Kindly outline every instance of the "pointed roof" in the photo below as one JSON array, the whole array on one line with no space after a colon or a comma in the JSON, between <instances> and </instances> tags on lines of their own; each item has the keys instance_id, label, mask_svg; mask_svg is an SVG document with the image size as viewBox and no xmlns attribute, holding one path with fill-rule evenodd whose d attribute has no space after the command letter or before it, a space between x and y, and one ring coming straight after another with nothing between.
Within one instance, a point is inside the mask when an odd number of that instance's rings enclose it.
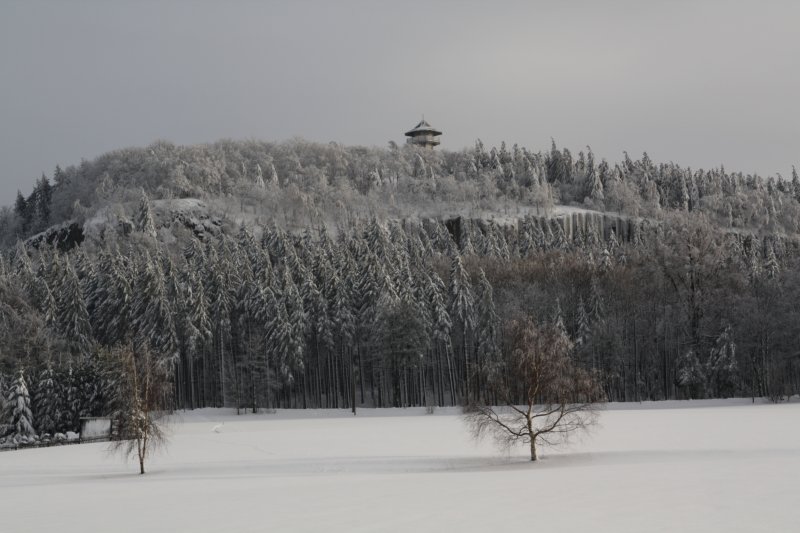
<instances>
[{"instance_id":1,"label":"pointed roof","mask_svg":"<svg viewBox=\"0 0 800 533\"><path fill-rule=\"evenodd\" d=\"M432 127L423 117L421 121L412 129L405 133L406 136L415 136L421 134L441 135L442 132Z\"/></svg>"}]
</instances>

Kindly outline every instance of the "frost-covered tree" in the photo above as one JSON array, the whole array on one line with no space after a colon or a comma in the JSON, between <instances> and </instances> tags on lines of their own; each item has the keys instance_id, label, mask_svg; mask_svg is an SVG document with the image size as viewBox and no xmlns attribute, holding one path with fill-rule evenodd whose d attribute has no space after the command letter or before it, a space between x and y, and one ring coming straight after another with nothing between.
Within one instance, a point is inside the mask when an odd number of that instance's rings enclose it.
<instances>
[{"instance_id":1,"label":"frost-covered tree","mask_svg":"<svg viewBox=\"0 0 800 533\"><path fill-rule=\"evenodd\" d=\"M277 186L280 184L278 174L274 165L271 161L268 166L268 173L269 181L272 185Z\"/></svg>"},{"instance_id":2,"label":"frost-covered tree","mask_svg":"<svg viewBox=\"0 0 800 533\"><path fill-rule=\"evenodd\" d=\"M677 363L677 369L676 384L684 388L688 396L693 399L701 397L706 378L702 363L699 360L694 350L689 349L678 358Z\"/></svg>"},{"instance_id":3,"label":"frost-covered tree","mask_svg":"<svg viewBox=\"0 0 800 533\"><path fill-rule=\"evenodd\" d=\"M191 268L186 274L186 278L184 282L184 306L183 315L179 317L179 321L176 327L180 329L180 338L182 339L185 358L184 364L190 375L194 377L195 369L195 364L211 343L213 326L208 313L208 303L205 296L205 289L197 274ZM188 380L187 398L184 398L184 402L194 406L200 392L194 378Z\"/></svg>"},{"instance_id":4,"label":"frost-covered tree","mask_svg":"<svg viewBox=\"0 0 800 533\"><path fill-rule=\"evenodd\" d=\"M64 374L59 381L61 385L61 392L62 404L61 417L59 425L59 431L64 432L71 431L78 432L80 428L79 420L80 416L80 400L77 377L70 363L65 370Z\"/></svg>"},{"instance_id":5,"label":"frost-covered tree","mask_svg":"<svg viewBox=\"0 0 800 533\"><path fill-rule=\"evenodd\" d=\"M564 332L566 335L566 329L563 312L560 302L560 298L556 298L555 305L552 314L552 318L551 322L558 330Z\"/></svg>"},{"instance_id":6,"label":"frost-covered tree","mask_svg":"<svg viewBox=\"0 0 800 533\"><path fill-rule=\"evenodd\" d=\"M591 321L588 314L587 314L583 298L579 297L577 309L575 344L577 348L583 347L589 340L591 333Z\"/></svg>"},{"instance_id":7,"label":"frost-covered tree","mask_svg":"<svg viewBox=\"0 0 800 533\"><path fill-rule=\"evenodd\" d=\"M8 393L6 405L8 424L13 435L23 437L35 437L34 421L31 406L31 400L24 374L24 370L20 369L17 374L17 378L12 384Z\"/></svg>"},{"instance_id":8,"label":"frost-covered tree","mask_svg":"<svg viewBox=\"0 0 800 533\"><path fill-rule=\"evenodd\" d=\"M707 360L705 375L708 381L709 394L714 397L727 397L732 396L736 393L739 382L739 370L736 355L736 345L734 341L732 328L729 323L718 336Z\"/></svg>"},{"instance_id":9,"label":"frost-covered tree","mask_svg":"<svg viewBox=\"0 0 800 533\"><path fill-rule=\"evenodd\" d=\"M460 232L459 239L461 255L465 257L467 256L471 256L476 254L476 250L471 237L471 232L466 223L462 223L459 227L460 227Z\"/></svg>"},{"instance_id":10,"label":"frost-covered tree","mask_svg":"<svg viewBox=\"0 0 800 533\"><path fill-rule=\"evenodd\" d=\"M300 289L305 315L309 323L309 332L312 338L314 346L318 349L333 349L333 325L329 317L328 304L322 292L318 289L313 275L307 273L304 277L302 285Z\"/></svg>"},{"instance_id":11,"label":"frost-covered tree","mask_svg":"<svg viewBox=\"0 0 800 533\"><path fill-rule=\"evenodd\" d=\"M63 279L60 285L57 300L57 322L59 331L66 337L74 354L88 353L92 346L92 333L88 313L78 277L68 258L64 258Z\"/></svg>"},{"instance_id":12,"label":"frost-covered tree","mask_svg":"<svg viewBox=\"0 0 800 533\"><path fill-rule=\"evenodd\" d=\"M142 188L138 209L135 216L135 226L136 230L152 237L156 237L156 230L149 198L146 192Z\"/></svg>"},{"instance_id":13,"label":"frost-covered tree","mask_svg":"<svg viewBox=\"0 0 800 533\"><path fill-rule=\"evenodd\" d=\"M587 177L587 196L595 201L600 201L604 200L604 187L602 182L598 173L591 171Z\"/></svg>"},{"instance_id":14,"label":"frost-covered tree","mask_svg":"<svg viewBox=\"0 0 800 533\"><path fill-rule=\"evenodd\" d=\"M98 281L95 288L89 295L89 299L91 306L91 320L95 338L105 345L110 346L123 341L129 331L131 310L133 299L132 279L122 256L117 251L113 254L103 252L98 259L97 277Z\"/></svg>"},{"instance_id":15,"label":"frost-covered tree","mask_svg":"<svg viewBox=\"0 0 800 533\"><path fill-rule=\"evenodd\" d=\"M292 384L303 367L303 352L304 340L302 334L298 335L298 329L291 323L284 300L277 303L277 313L268 328L267 345L276 362L282 378L288 384Z\"/></svg>"},{"instance_id":16,"label":"frost-covered tree","mask_svg":"<svg viewBox=\"0 0 800 533\"><path fill-rule=\"evenodd\" d=\"M95 356L82 358L75 369L74 376L76 387L79 417L103 416L108 414L107 408L110 403L111 390L104 370Z\"/></svg>"},{"instance_id":17,"label":"frost-covered tree","mask_svg":"<svg viewBox=\"0 0 800 533\"><path fill-rule=\"evenodd\" d=\"M592 278L589 303L590 309L590 317L593 324L598 324L603 322L605 314L604 307L603 298L601 294L597 278Z\"/></svg>"},{"instance_id":18,"label":"frost-covered tree","mask_svg":"<svg viewBox=\"0 0 800 533\"><path fill-rule=\"evenodd\" d=\"M680 172L678 182L678 207L682 210L687 212L690 208L690 196L689 189L687 184L686 175L682 172Z\"/></svg>"},{"instance_id":19,"label":"frost-covered tree","mask_svg":"<svg viewBox=\"0 0 800 533\"><path fill-rule=\"evenodd\" d=\"M451 335L452 327L452 321L445 302L446 288L440 277L435 272L431 275L429 288L430 300L430 311L431 321L433 325L431 333L436 351L437 359L441 369L439 373L439 399L440 405L444 404L445 379L450 393L450 401L455 404L456 385L452 357L453 352Z\"/></svg>"},{"instance_id":20,"label":"frost-covered tree","mask_svg":"<svg viewBox=\"0 0 800 533\"><path fill-rule=\"evenodd\" d=\"M261 166L257 162L256 167L256 172L254 180L255 186L260 189L264 189L266 186L263 176L263 172Z\"/></svg>"},{"instance_id":21,"label":"frost-covered tree","mask_svg":"<svg viewBox=\"0 0 800 533\"><path fill-rule=\"evenodd\" d=\"M40 372L35 390L34 400L33 404L35 416L36 428L40 434L48 434L53 435L57 430L59 426L61 417L61 410L60 403L61 397L58 385L55 380L55 373L49 361L44 369Z\"/></svg>"},{"instance_id":22,"label":"frost-covered tree","mask_svg":"<svg viewBox=\"0 0 800 533\"><path fill-rule=\"evenodd\" d=\"M131 322L137 341L148 343L154 351L162 357L175 358L177 343L172 308L167 294L163 272L158 263L147 252L139 266L139 271L134 285L135 293L132 304Z\"/></svg>"},{"instance_id":23,"label":"frost-covered tree","mask_svg":"<svg viewBox=\"0 0 800 533\"><path fill-rule=\"evenodd\" d=\"M769 244L768 248L766 261L764 265L764 269L766 272L768 280L775 280L779 276L780 272L780 266L773 246Z\"/></svg>"},{"instance_id":24,"label":"frost-covered tree","mask_svg":"<svg viewBox=\"0 0 800 533\"><path fill-rule=\"evenodd\" d=\"M494 300L493 289L484 272L481 268L479 274L478 291L476 305L477 313L475 338L476 346L476 358L479 369L484 365L496 360L499 353L498 338L499 318L497 314Z\"/></svg>"},{"instance_id":25,"label":"frost-covered tree","mask_svg":"<svg viewBox=\"0 0 800 533\"><path fill-rule=\"evenodd\" d=\"M470 394L470 382L472 378L472 367L468 342L468 336L470 332L474 331L475 321L474 299L470 277L463 265L461 255L455 255L451 263L449 291L450 300L449 305L449 316L457 320L461 331L461 341L464 381L465 385L465 397L469 402Z\"/></svg>"},{"instance_id":26,"label":"frost-covered tree","mask_svg":"<svg viewBox=\"0 0 800 533\"><path fill-rule=\"evenodd\" d=\"M613 260L610 252L608 247L604 247L601 253L600 257L600 261L598 266L601 274L606 274L612 270L613 266Z\"/></svg>"},{"instance_id":27,"label":"frost-covered tree","mask_svg":"<svg viewBox=\"0 0 800 533\"><path fill-rule=\"evenodd\" d=\"M403 407L408 405L408 396L403 392L407 390L407 378L409 369L417 368L422 364L424 356L428 348L428 340L426 336L419 333L425 328L425 315L420 315L418 309L411 300L400 298L388 298L381 301L375 327L375 347L379 351L383 365L388 371L392 378L392 406L397 407Z\"/></svg>"},{"instance_id":28,"label":"frost-covered tree","mask_svg":"<svg viewBox=\"0 0 800 533\"><path fill-rule=\"evenodd\" d=\"M449 308L451 317L454 317L461 321L468 329L472 329L474 322L474 300L472 291L472 287L469 275L463 265L461 256L456 255L451 263L449 294L450 296L450 304Z\"/></svg>"}]
</instances>

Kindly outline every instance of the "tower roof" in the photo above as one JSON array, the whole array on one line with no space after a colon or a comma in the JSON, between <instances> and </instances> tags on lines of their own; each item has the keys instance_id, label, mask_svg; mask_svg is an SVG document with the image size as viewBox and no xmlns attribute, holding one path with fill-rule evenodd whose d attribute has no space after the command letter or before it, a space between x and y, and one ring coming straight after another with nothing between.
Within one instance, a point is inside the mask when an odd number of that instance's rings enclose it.
<instances>
[{"instance_id":1,"label":"tower roof","mask_svg":"<svg viewBox=\"0 0 800 533\"><path fill-rule=\"evenodd\" d=\"M423 118L414 128L405 133L406 136L410 136L412 137L421 134L441 135L442 132L433 127Z\"/></svg>"}]
</instances>

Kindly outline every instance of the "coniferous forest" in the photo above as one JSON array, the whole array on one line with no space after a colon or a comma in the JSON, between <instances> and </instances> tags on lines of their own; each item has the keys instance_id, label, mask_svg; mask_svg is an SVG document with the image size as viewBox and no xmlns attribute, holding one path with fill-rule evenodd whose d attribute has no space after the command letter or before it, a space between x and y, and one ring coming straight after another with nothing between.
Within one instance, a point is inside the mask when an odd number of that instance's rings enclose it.
<instances>
[{"instance_id":1,"label":"coniferous forest","mask_svg":"<svg viewBox=\"0 0 800 533\"><path fill-rule=\"evenodd\" d=\"M610 401L631 401L694 398L765 397L778 401L800 392L800 354L796 324L800 318L800 181L795 170L788 179L653 163L647 155L611 164L587 150L574 156L566 148L535 152L515 146L487 149L481 144L461 152L433 151L391 144L387 149L324 145L297 140L281 144L224 141L210 145L182 147L162 141L146 148L116 151L37 179L33 191L0 212L0 388L3 399L0 433L24 435L77 431L80 417L113 413L118 370L111 348L124 344L146 345L169 371L172 393L164 398L164 408L233 407L238 409L390 407L459 405L487 395L482 371L507 357L509 322L528 315L555 325L572 340L574 361L597 374Z\"/></svg>"}]
</instances>

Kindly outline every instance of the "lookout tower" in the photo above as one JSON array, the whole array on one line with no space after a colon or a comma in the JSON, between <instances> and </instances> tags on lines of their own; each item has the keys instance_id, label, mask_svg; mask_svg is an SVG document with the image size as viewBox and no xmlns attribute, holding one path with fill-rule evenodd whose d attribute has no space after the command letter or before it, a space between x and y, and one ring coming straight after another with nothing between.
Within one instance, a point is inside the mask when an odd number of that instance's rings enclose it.
<instances>
[{"instance_id":1,"label":"lookout tower","mask_svg":"<svg viewBox=\"0 0 800 533\"><path fill-rule=\"evenodd\" d=\"M421 147L431 149L440 144L439 136L443 133L442 132L432 127L424 118L412 129L405 133L408 138L407 142Z\"/></svg>"}]
</instances>

